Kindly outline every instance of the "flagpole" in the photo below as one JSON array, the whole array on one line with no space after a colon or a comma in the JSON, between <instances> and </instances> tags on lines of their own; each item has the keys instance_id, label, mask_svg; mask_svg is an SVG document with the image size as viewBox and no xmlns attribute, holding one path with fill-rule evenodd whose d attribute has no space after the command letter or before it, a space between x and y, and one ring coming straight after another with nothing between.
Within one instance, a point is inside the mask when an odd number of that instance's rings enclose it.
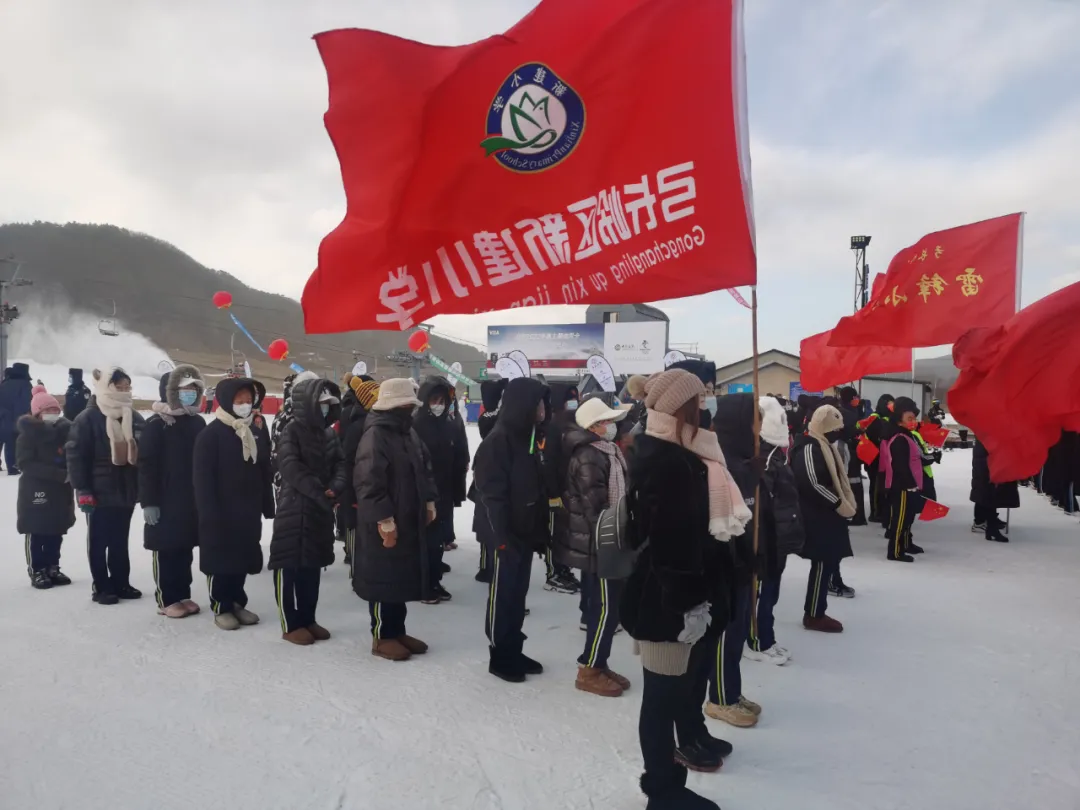
<instances>
[{"instance_id":1,"label":"flagpole","mask_svg":"<svg viewBox=\"0 0 1080 810\"><path fill-rule=\"evenodd\" d=\"M761 414L757 403L760 398L759 373L758 318L758 302L756 284L751 289L753 376L752 380L754 401L753 442L755 460L760 454L760 438ZM760 524L760 479L755 487L753 512L754 516L753 547L755 570L752 576L750 598L750 622L756 636L757 630L756 610L757 606L758 576L756 572L756 562L758 557Z\"/></svg>"}]
</instances>

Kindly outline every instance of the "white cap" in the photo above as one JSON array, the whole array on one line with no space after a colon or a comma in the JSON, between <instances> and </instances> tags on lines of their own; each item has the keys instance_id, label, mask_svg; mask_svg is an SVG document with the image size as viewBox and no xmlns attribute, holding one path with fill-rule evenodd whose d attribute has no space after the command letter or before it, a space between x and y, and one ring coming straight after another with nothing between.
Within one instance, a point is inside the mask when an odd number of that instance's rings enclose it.
<instances>
[{"instance_id":1,"label":"white cap","mask_svg":"<svg viewBox=\"0 0 1080 810\"><path fill-rule=\"evenodd\" d=\"M587 400L579 406L575 412L575 420L580 427L588 429L597 423L610 421L614 422L622 420L627 415L628 411L609 408L600 398L593 398Z\"/></svg>"},{"instance_id":2,"label":"white cap","mask_svg":"<svg viewBox=\"0 0 1080 810\"><path fill-rule=\"evenodd\" d=\"M322 403L339 404L340 400L332 394L328 388L324 388L319 398L319 402Z\"/></svg>"}]
</instances>

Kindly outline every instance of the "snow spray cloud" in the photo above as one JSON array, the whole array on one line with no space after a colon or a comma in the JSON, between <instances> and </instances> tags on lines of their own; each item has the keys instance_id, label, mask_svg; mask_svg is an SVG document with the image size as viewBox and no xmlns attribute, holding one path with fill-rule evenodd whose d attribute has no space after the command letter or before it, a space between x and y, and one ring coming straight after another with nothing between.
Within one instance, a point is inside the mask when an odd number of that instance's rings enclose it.
<instances>
[{"instance_id":1,"label":"snow spray cloud","mask_svg":"<svg viewBox=\"0 0 1080 810\"><path fill-rule=\"evenodd\" d=\"M50 295L47 299L39 295L24 296L18 304L23 315L11 324L8 357L30 360L39 365L86 369L103 368L111 365L120 366L129 374L157 378L162 372L158 369L161 363L169 359L167 353L142 334L127 331L120 325L116 338L99 333L99 317L76 311L59 296Z\"/></svg>"}]
</instances>

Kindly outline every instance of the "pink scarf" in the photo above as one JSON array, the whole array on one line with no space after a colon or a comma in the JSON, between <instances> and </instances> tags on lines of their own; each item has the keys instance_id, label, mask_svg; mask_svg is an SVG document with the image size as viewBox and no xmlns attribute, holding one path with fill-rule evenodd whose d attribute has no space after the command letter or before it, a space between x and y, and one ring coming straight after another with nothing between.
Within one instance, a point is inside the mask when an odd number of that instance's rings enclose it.
<instances>
[{"instance_id":1,"label":"pink scarf","mask_svg":"<svg viewBox=\"0 0 1080 810\"><path fill-rule=\"evenodd\" d=\"M646 434L681 446L697 455L706 466L709 495L710 532L718 541L727 542L732 537L744 534L746 525L752 518L752 514L745 504L742 494L727 468L725 459L715 434L700 428L694 436L692 426L684 425L681 441L676 435L676 418L670 414L649 410L647 414Z\"/></svg>"}]
</instances>

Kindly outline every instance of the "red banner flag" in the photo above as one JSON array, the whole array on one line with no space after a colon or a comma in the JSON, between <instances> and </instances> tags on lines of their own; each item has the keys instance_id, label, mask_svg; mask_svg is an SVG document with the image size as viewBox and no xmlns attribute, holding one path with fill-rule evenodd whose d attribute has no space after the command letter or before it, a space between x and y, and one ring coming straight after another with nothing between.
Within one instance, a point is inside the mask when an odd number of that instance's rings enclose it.
<instances>
[{"instance_id":1,"label":"red banner flag","mask_svg":"<svg viewBox=\"0 0 1080 810\"><path fill-rule=\"evenodd\" d=\"M305 327L313 333L368 329L406 329L439 313L472 313L543 304L627 303L685 296L756 283L741 11L742 0L544 0L508 33L462 47L434 47L362 29L333 31L315 37L328 74L330 101L325 121L340 160L347 205L345 220L321 243L318 266L304 290Z\"/></svg>"},{"instance_id":2,"label":"red banner flag","mask_svg":"<svg viewBox=\"0 0 1080 810\"><path fill-rule=\"evenodd\" d=\"M1023 214L1013 214L930 234L894 256L879 290L877 284L869 305L852 316L843 318L832 331L830 346L890 345L909 348L935 346L953 342L970 328L999 326L1018 310L1020 289Z\"/></svg>"},{"instance_id":3,"label":"red banner flag","mask_svg":"<svg viewBox=\"0 0 1080 810\"><path fill-rule=\"evenodd\" d=\"M800 383L805 391L824 391L832 386L858 380L867 375L894 372L906 372L912 370L912 353L910 349L882 346L833 347L828 345L832 332L827 331L803 340L800 349Z\"/></svg>"},{"instance_id":4,"label":"red banner flag","mask_svg":"<svg viewBox=\"0 0 1080 810\"><path fill-rule=\"evenodd\" d=\"M859 438L856 449L856 454L860 461L868 466L876 460L880 452L878 448L864 433Z\"/></svg>"},{"instance_id":5,"label":"red banner flag","mask_svg":"<svg viewBox=\"0 0 1080 810\"><path fill-rule=\"evenodd\" d=\"M950 430L944 427L940 427L929 422L924 422L919 424L918 431L920 436L930 445L939 449L943 448L950 434Z\"/></svg>"},{"instance_id":6,"label":"red banner flag","mask_svg":"<svg viewBox=\"0 0 1080 810\"><path fill-rule=\"evenodd\" d=\"M923 509L920 515L920 519L924 521L934 521L946 517L950 511L949 507L932 500L925 500Z\"/></svg>"},{"instance_id":7,"label":"red banner flag","mask_svg":"<svg viewBox=\"0 0 1080 810\"><path fill-rule=\"evenodd\" d=\"M1001 483L1023 479L1036 474L1046 461L1049 449L1060 440L1062 430L1080 431L1080 329L1076 323L1080 314L1080 283L1076 283L1030 305L997 329L976 329L963 336L953 347L954 362L962 372L948 396L950 411L960 424L967 426L987 448L992 482Z\"/></svg>"}]
</instances>

